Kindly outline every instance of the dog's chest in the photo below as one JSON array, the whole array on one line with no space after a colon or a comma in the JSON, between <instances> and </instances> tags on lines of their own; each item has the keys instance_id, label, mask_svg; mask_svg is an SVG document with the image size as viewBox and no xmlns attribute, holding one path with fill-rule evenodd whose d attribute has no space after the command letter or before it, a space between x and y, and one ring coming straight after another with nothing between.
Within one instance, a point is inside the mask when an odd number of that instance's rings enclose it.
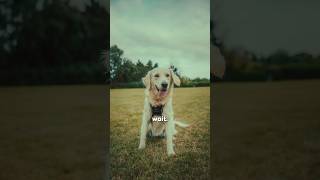
<instances>
[{"instance_id":1,"label":"dog's chest","mask_svg":"<svg viewBox=\"0 0 320 180\"><path fill-rule=\"evenodd\" d=\"M157 106L155 107L151 106L152 114L151 118L150 119L150 128L153 136L162 136L164 133L167 123L164 118L168 118L163 115L163 105L159 106ZM162 118L160 121L158 120L153 119L158 117L160 117Z\"/></svg>"},{"instance_id":2,"label":"dog's chest","mask_svg":"<svg viewBox=\"0 0 320 180\"><path fill-rule=\"evenodd\" d=\"M166 127L167 123L165 122L152 122L150 123L151 129L150 127L153 136L162 136L164 134Z\"/></svg>"}]
</instances>

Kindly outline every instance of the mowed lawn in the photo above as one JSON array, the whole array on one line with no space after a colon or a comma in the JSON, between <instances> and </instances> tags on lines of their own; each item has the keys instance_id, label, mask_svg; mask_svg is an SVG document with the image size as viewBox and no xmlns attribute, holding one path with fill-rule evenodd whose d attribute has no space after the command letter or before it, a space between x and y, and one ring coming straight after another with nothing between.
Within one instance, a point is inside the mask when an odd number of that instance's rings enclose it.
<instances>
[{"instance_id":1,"label":"mowed lawn","mask_svg":"<svg viewBox=\"0 0 320 180\"><path fill-rule=\"evenodd\" d=\"M253 179L266 180L272 179L279 180L318 180L320 175L320 80L310 80L306 81L257 82L243 83L217 83L211 89L213 94L214 118L213 140L214 179L221 180L249 180ZM101 179L105 176L106 143L106 112L108 100L106 96L107 86L96 86L77 85L69 86L0 87L0 180L10 179L21 180L27 179L38 180L57 179L74 180ZM208 177L209 151L209 89L194 88L188 89L181 88L175 89L174 102L175 116L189 123L197 123L186 129L179 128L176 143L176 157L168 158L165 154L165 142L161 140L148 141L146 149L141 152L137 149L143 102L143 89L117 90L111 90L112 113L113 117L111 124L111 145L113 177L127 179L140 177L146 179L157 175L161 179L172 177L172 179L203 179Z\"/></svg>"},{"instance_id":2,"label":"mowed lawn","mask_svg":"<svg viewBox=\"0 0 320 180\"><path fill-rule=\"evenodd\" d=\"M105 138L107 113L106 112L108 100L106 94L108 88L106 86L94 85L90 86L82 85L74 85L70 86L43 86L21 87L0 87L0 180L85 180L104 179L105 173L106 147L106 136Z\"/></svg>"},{"instance_id":3,"label":"mowed lawn","mask_svg":"<svg viewBox=\"0 0 320 180\"><path fill-rule=\"evenodd\" d=\"M181 119L185 122L193 125L184 129L177 127L178 133L174 141L176 156L172 157L168 157L166 153L166 144L165 139L147 139L146 149L142 150L138 150L140 129L144 99L144 89L112 89L110 94L111 100L110 114L111 116L110 128L111 148L111 171L113 179L205 179L209 178L210 135L209 129L210 127L210 87L204 87L200 88L178 88L174 89L173 106L176 118Z\"/></svg>"},{"instance_id":4,"label":"mowed lawn","mask_svg":"<svg viewBox=\"0 0 320 180\"><path fill-rule=\"evenodd\" d=\"M320 179L320 80L308 80L304 81L259 82L249 83L219 83L215 85L213 89L214 103L214 142L213 146L214 162L214 179L217 180L289 180L315 180Z\"/></svg>"}]
</instances>

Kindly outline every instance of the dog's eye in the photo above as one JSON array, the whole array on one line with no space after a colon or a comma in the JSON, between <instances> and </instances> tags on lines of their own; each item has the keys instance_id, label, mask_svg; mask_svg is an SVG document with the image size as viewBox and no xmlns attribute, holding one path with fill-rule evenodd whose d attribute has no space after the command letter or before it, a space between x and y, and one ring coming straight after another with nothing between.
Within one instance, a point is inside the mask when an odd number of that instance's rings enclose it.
<instances>
[{"instance_id":1,"label":"dog's eye","mask_svg":"<svg viewBox=\"0 0 320 180\"><path fill-rule=\"evenodd\" d=\"M154 77L158 78L159 76L159 74L155 74Z\"/></svg>"},{"instance_id":2,"label":"dog's eye","mask_svg":"<svg viewBox=\"0 0 320 180\"><path fill-rule=\"evenodd\" d=\"M166 77L169 77L169 74L166 74Z\"/></svg>"}]
</instances>

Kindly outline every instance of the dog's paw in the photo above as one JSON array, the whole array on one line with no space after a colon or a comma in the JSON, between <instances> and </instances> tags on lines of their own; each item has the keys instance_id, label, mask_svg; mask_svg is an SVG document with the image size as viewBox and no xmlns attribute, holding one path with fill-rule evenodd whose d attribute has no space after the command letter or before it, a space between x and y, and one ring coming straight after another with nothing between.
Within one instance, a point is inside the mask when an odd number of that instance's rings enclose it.
<instances>
[{"instance_id":1,"label":"dog's paw","mask_svg":"<svg viewBox=\"0 0 320 180\"><path fill-rule=\"evenodd\" d=\"M140 144L138 148L139 149L141 150L145 148L147 146L144 144Z\"/></svg>"}]
</instances>

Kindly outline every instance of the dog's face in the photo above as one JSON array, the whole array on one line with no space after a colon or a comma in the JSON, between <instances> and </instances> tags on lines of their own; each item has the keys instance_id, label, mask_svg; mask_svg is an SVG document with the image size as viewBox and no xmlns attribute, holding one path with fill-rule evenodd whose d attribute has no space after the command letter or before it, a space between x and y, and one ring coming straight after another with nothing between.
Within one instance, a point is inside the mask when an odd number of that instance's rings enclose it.
<instances>
[{"instance_id":1,"label":"dog's face","mask_svg":"<svg viewBox=\"0 0 320 180\"><path fill-rule=\"evenodd\" d=\"M150 71L147 74L143 79L142 77L143 82L147 89L148 89L161 97L164 97L168 95L168 92L173 85L173 84L177 84L175 85L180 86L180 80L178 76L171 70L173 69L159 68L155 68Z\"/></svg>"}]
</instances>

